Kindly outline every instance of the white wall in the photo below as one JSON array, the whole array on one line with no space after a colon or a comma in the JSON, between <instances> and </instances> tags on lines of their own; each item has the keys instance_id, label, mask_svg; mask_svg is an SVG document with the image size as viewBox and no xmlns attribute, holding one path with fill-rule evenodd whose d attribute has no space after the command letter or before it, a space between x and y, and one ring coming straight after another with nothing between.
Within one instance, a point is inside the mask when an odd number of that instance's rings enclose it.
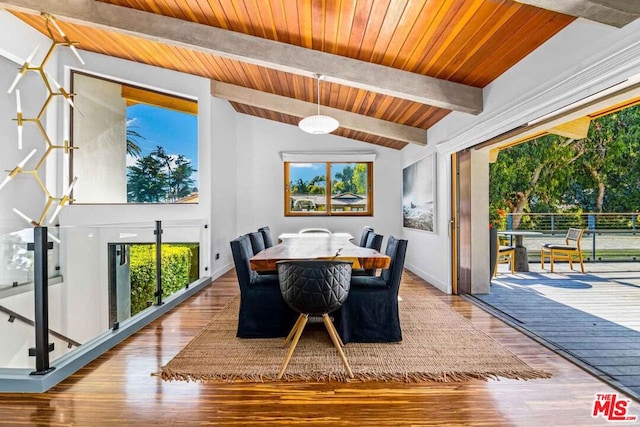
<instances>
[{"instance_id":1,"label":"white wall","mask_svg":"<svg viewBox=\"0 0 640 427\"><path fill-rule=\"evenodd\" d=\"M83 178L76 183L72 194L76 201L82 203L127 203L126 151L126 112L127 106L121 92L122 85L109 81L78 74L74 78L73 90L76 95L74 102L77 109L83 115L77 114L74 123L74 134L73 143L78 149L73 152L73 174Z\"/></svg>"},{"instance_id":2,"label":"white wall","mask_svg":"<svg viewBox=\"0 0 640 427\"><path fill-rule=\"evenodd\" d=\"M438 153L437 216L437 232L433 234L422 233L404 229L404 236L409 239L407 267L445 292L451 292L451 243L447 231L450 218L450 178L451 174L450 159L451 154L489 139L621 82L640 74L640 19L620 29L578 19L527 57L514 66L484 89L484 112L477 116L453 112L428 130L428 145L424 149L413 146L403 149L403 165L407 165L434 151ZM472 211L472 232L488 229L488 210ZM471 260L473 264L489 264L487 252L474 251L473 256L486 258ZM487 179L483 169L471 165L474 179ZM488 275L485 284L475 283L474 290L479 286L488 289Z\"/></svg>"},{"instance_id":3,"label":"white wall","mask_svg":"<svg viewBox=\"0 0 640 427\"><path fill-rule=\"evenodd\" d=\"M229 243L237 234L237 179L239 167L238 158L237 120L239 116L226 100L210 97L211 101L211 171L211 190L213 197L211 208L211 252L213 260L212 274L215 276L217 272L223 272L233 264ZM219 254L219 259L215 260L217 254Z\"/></svg>"},{"instance_id":4,"label":"white wall","mask_svg":"<svg viewBox=\"0 0 640 427\"><path fill-rule=\"evenodd\" d=\"M401 205L402 187L401 152L333 135L309 135L295 126L245 115L237 115L237 213L238 223L236 235L253 231L262 226L269 225L274 238L284 232L294 232L307 227L323 227L333 231L348 232L358 239L365 224L374 227L376 231L386 237L392 234L397 236L401 233L402 217ZM376 151L374 166L374 217L284 217L284 167L281 157L281 151Z\"/></svg>"}]
</instances>

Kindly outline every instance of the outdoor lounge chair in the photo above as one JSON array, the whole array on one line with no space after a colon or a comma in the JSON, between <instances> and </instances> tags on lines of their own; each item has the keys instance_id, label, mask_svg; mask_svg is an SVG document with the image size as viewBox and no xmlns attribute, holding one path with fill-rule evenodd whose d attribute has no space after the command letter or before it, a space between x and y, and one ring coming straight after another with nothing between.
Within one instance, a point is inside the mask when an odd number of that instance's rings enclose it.
<instances>
[{"instance_id":1,"label":"outdoor lounge chair","mask_svg":"<svg viewBox=\"0 0 640 427\"><path fill-rule=\"evenodd\" d=\"M554 261L561 260L567 260L569 263L570 269L573 270L573 255L577 256L580 263L582 273L585 273L580 243L584 230L576 228L569 228L566 235L564 245L547 243L543 244L541 250L541 266L544 270L544 266L545 254L549 257L551 266L549 271L554 272Z\"/></svg>"}]
</instances>

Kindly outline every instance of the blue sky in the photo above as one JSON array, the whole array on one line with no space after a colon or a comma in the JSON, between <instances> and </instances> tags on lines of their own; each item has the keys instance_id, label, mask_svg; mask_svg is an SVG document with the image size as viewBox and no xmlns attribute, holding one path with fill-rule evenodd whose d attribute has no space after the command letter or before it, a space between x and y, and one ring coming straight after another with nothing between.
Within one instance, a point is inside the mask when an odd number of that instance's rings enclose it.
<instances>
[{"instance_id":1,"label":"blue sky","mask_svg":"<svg viewBox=\"0 0 640 427\"><path fill-rule=\"evenodd\" d=\"M299 179L306 181L310 181L314 177L320 175L324 176L326 173L326 165L323 163L307 163L303 164L292 164L290 168L290 180L295 182Z\"/></svg>"},{"instance_id":2,"label":"blue sky","mask_svg":"<svg viewBox=\"0 0 640 427\"><path fill-rule=\"evenodd\" d=\"M326 173L326 163L297 163L290 166L290 180L294 182L301 178L305 181L310 181L314 177L320 175L324 176ZM336 163L332 165L332 174L335 175L335 173L342 170L346 166L355 167L356 163L344 164Z\"/></svg>"},{"instance_id":3,"label":"blue sky","mask_svg":"<svg viewBox=\"0 0 640 427\"><path fill-rule=\"evenodd\" d=\"M146 139L137 139L138 144L142 150L141 156L146 156L158 146L163 146L168 154L182 154L190 161L193 168L198 170L198 162L197 151L198 147L197 124L197 116L144 104L137 104L127 108L127 120L130 127ZM135 164L135 159L128 159L127 164ZM197 173L192 177L197 181Z\"/></svg>"}]
</instances>

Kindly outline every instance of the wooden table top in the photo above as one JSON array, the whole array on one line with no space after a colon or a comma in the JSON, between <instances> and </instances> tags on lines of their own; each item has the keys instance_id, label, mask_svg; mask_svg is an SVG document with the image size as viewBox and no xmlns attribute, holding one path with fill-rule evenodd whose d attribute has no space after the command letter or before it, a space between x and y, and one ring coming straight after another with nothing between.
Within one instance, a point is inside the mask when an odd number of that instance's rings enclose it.
<instances>
[{"instance_id":1,"label":"wooden table top","mask_svg":"<svg viewBox=\"0 0 640 427\"><path fill-rule=\"evenodd\" d=\"M501 235L523 236L536 236L541 235L544 233L535 231L517 230L505 230L503 231L498 231L497 233Z\"/></svg>"},{"instance_id":2,"label":"wooden table top","mask_svg":"<svg viewBox=\"0 0 640 427\"><path fill-rule=\"evenodd\" d=\"M280 241L287 239L296 238L312 238L322 236L328 236L328 233L283 233L278 236ZM349 240L353 239L352 235L348 233L337 232L330 235L334 238Z\"/></svg>"},{"instance_id":3,"label":"wooden table top","mask_svg":"<svg viewBox=\"0 0 640 427\"><path fill-rule=\"evenodd\" d=\"M264 250L253 256L250 260L250 267L256 271L271 271L276 270L276 261L308 259L324 259L349 260L353 262L353 268L363 268L367 269L388 268L390 261L389 257L374 250L354 245L344 236L337 236L325 234L314 235L306 234L302 238L287 237L280 243Z\"/></svg>"}]
</instances>

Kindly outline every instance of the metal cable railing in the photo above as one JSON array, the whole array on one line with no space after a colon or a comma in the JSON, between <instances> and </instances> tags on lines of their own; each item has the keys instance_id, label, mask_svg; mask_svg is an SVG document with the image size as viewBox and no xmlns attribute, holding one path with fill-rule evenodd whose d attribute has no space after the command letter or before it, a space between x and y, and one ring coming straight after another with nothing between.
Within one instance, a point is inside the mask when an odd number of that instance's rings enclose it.
<instances>
[{"instance_id":1,"label":"metal cable railing","mask_svg":"<svg viewBox=\"0 0 640 427\"><path fill-rule=\"evenodd\" d=\"M527 239L530 249L539 249L539 242L557 238L559 244L569 228L581 228L585 230L582 244L585 260L594 261L635 261L640 260L640 228L638 212L630 212L626 213L538 213L506 214L506 230L515 230L513 229L536 231L543 233L541 239ZM536 251L529 251L536 258Z\"/></svg>"}]
</instances>

